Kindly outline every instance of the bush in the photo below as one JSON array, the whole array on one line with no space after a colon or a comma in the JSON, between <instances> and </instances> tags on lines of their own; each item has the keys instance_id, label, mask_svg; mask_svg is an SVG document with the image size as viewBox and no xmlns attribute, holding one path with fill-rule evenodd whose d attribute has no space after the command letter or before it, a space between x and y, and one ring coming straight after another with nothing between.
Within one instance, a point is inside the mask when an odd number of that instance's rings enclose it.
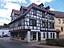
<instances>
[{"instance_id":1,"label":"bush","mask_svg":"<svg viewBox=\"0 0 64 48\"><path fill-rule=\"evenodd\" d=\"M63 46L64 48L64 39L46 39L46 44L48 45L59 46Z\"/></svg>"}]
</instances>

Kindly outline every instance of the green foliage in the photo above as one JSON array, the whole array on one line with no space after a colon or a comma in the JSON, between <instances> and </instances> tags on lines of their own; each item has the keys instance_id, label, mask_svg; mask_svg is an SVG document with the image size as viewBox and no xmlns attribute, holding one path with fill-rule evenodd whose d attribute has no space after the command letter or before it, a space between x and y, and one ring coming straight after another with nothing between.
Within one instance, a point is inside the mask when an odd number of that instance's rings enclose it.
<instances>
[{"instance_id":1,"label":"green foliage","mask_svg":"<svg viewBox=\"0 0 64 48\"><path fill-rule=\"evenodd\" d=\"M64 39L47 39L46 42L47 45L59 46L63 46L64 48Z\"/></svg>"},{"instance_id":2,"label":"green foliage","mask_svg":"<svg viewBox=\"0 0 64 48\"><path fill-rule=\"evenodd\" d=\"M4 25L0 25L0 28L8 28L9 26L9 25L4 23Z\"/></svg>"}]
</instances>

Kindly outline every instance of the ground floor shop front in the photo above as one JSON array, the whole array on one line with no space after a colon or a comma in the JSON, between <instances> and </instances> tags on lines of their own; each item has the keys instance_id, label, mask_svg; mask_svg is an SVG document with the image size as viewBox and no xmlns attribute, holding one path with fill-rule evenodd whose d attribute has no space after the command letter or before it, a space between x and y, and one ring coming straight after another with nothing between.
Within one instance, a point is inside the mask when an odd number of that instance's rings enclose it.
<instances>
[{"instance_id":1,"label":"ground floor shop front","mask_svg":"<svg viewBox=\"0 0 64 48\"><path fill-rule=\"evenodd\" d=\"M16 39L23 40L28 42L33 41L37 41L35 42L39 41L42 41L48 39L56 39L57 35L56 32L48 32L36 31L15 31L17 32L13 31L15 32L11 32L11 38Z\"/></svg>"}]
</instances>

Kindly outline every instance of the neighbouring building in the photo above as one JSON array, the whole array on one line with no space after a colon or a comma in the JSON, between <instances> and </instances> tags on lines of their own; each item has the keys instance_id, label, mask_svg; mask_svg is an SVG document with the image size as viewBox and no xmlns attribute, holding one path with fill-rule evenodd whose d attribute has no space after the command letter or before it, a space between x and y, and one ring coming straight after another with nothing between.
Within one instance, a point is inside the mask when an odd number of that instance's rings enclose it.
<instances>
[{"instance_id":1,"label":"neighbouring building","mask_svg":"<svg viewBox=\"0 0 64 48\"><path fill-rule=\"evenodd\" d=\"M33 3L27 7L21 6L21 7L19 11L18 10L14 10L13 8L11 15L11 22L9 24L9 31L11 34L11 38L16 39L24 40L29 42L32 41L42 41L48 39L56 39L57 37L57 33L54 26L55 20L54 22L55 14L51 13L49 9L51 7L47 6L49 7L43 7L45 6L41 3L40 5L35 5L37 4Z\"/></svg>"},{"instance_id":2,"label":"neighbouring building","mask_svg":"<svg viewBox=\"0 0 64 48\"><path fill-rule=\"evenodd\" d=\"M0 36L6 35L6 33L9 37L10 35L9 28L1 28L0 31Z\"/></svg>"},{"instance_id":3,"label":"neighbouring building","mask_svg":"<svg viewBox=\"0 0 64 48\"><path fill-rule=\"evenodd\" d=\"M54 11L50 11L55 14L55 29L59 29L60 31L59 38L63 38L64 40L64 12Z\"/></svg>"}]
</instances>

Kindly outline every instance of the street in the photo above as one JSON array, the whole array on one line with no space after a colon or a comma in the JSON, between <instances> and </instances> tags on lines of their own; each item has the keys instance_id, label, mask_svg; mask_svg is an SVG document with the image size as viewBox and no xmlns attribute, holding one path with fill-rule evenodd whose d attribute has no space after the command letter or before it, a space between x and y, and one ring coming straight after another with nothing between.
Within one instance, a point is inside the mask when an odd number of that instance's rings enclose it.
<instances>
[{"instance_id":1,"label":"street","mask_svg":"<svg viewBox=\"0 0 64 48\"><path fill-rule=\"evenodd\" d=\"M40 47L28 46L30 45L20 44L22 45L12 42L9 41L9 38L3 37L5 38L0 38L0 48L38 48Z\"/></svg>"},{"instance_id":2,"label":"street","mask_svg":"<svg viewBox=\"0 0 64 48\"><path fill-rule=\"evenodd\" d=\"M13 42L15 41L11 41L9 37L3 37L5 38L0 38L0 48L64 48L64 47L52 46L42 45L38 45L34 46L36 45L31 46L27 43L25 43L21 42L21 44L17 43L16 42L18 41Z\"/></svg>"}]
</instances>

